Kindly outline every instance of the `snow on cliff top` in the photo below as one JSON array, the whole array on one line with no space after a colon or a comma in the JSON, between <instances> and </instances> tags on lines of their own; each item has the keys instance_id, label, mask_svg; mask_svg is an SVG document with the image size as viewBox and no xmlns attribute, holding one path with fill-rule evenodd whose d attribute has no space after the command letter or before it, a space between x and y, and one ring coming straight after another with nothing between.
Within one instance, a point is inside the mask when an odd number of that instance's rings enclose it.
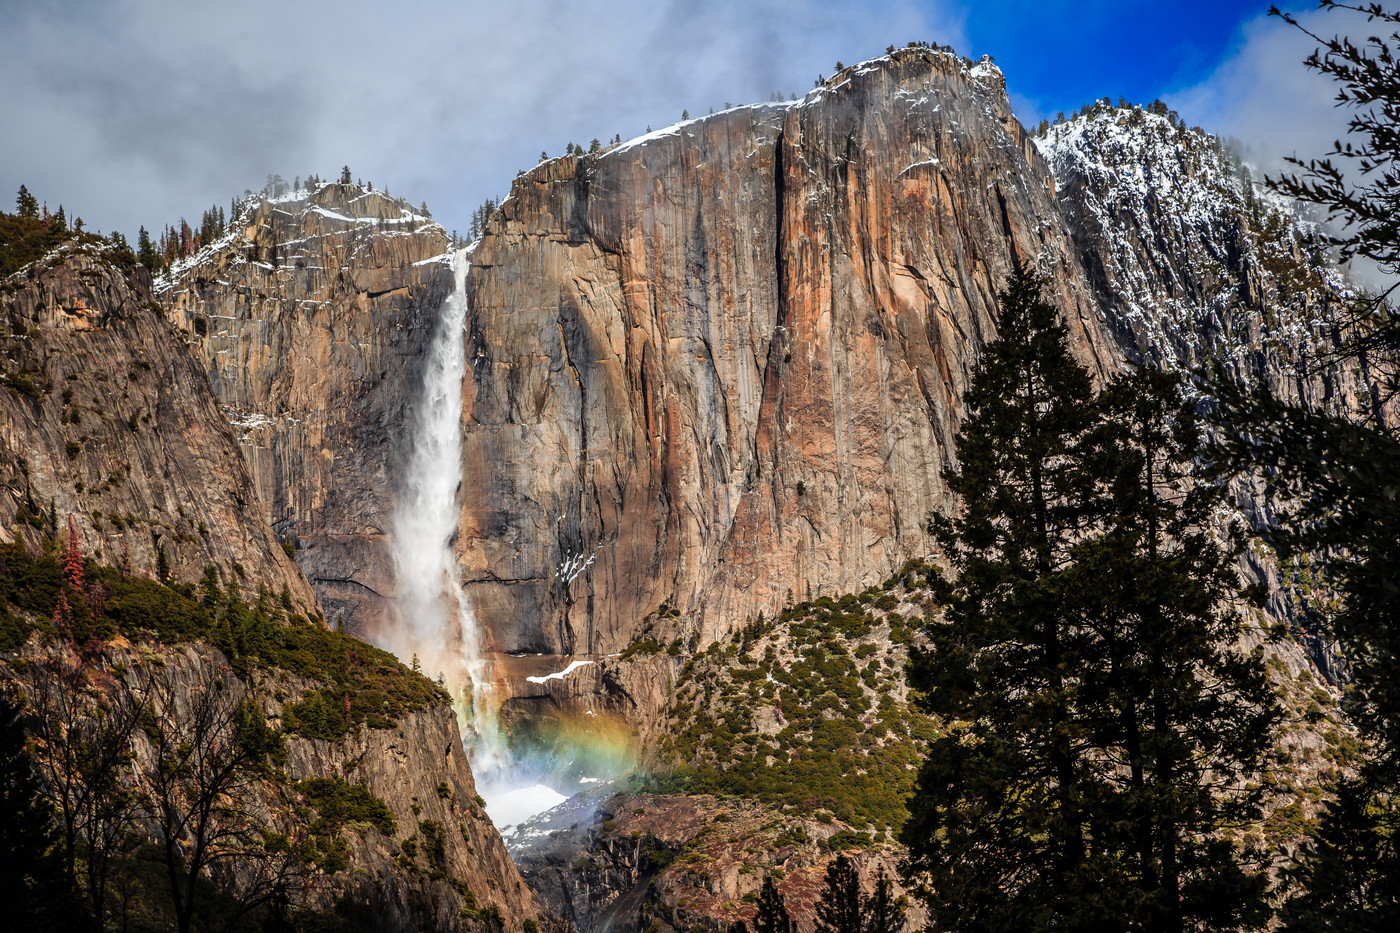
<instances>
[{"instance_id":1,"label":"snow on cliff top","mask_svg":"<svg viewBox=\"0 0 1400 933\"><path fill-rule=\"evenodd\" d=\"M780 113L820 101L824 96L835 94L850 84L853 78L873 73L903 56L914 51L961 60L965 75L981 83L991 82L995 87L1004 87L1004 74L988 55L977 62L960 58L950 47L897 47L893 52L843 67L840 71L820 83L801 98L795 100L759 102L728 107L723 110L684 120L604 148L599 157L623 153L668 137L679 136L688 127L729 114L741 111L753 111L759 114Z\"/></svg>"},{"instance_id":2,"label":"snow on cliff top","mask_svg":"<svg viewBox=\"0 0 1400 933\"><path fill-rule=\"evenodd\" d=\"M1216 139L1187 130L1166 116L1136 108L1107 108L1102 111L1051 126L1034 141L1061 187L1079 174L1093 190L1120 208L1125 201L1141 202L1152 196L1168 202L1161 206L1183 220L1209 223L1244 200L1243 181L1230 170Z\"/></svg>"},{"instance_id":3,"label":"snow on cliff top","mask_svg":"<svg viewBox=\"0 0 1400 933\"><path fill-rule=\"evenodd\" d=\"M1050 169L1071 223L1101 244L1098 255L1111 284L1105 310L1135 334L1141 353L1165 366L1192 365L1211 358L1243 358L1251 351L1251 330L1260 326L1266 343L1299 347L1310 341L1325 322L1313 318L1316 312L1280 293L1266 297L1256 291L1254 300L1273 308L1271 321L1250 321L1242 305L1246 284L1256 288L1269 278L1275 288L1336 289L1343 282L1321 249L1315 224L1303 218L1294 202L1266 189L1218 138L1186 125L1163 107L1116 107L1105 101L1090 106L1084 114L1046 128L1034 141Z\"/></svg>"},{"instance_id":4,"label":"snow on cliff top","mask_svg":"<svg viewBox=\"0 0 1400 933\"><path fill-rule=\"evenodd\" d=\"M314 189L304 187L294 188L275 194L266 191L247 195L237 201L234 215L229 218L224 235L177 261L154 280L154 291L159 294L175 286L188 271L210 260L227 248L244 242L246 229L258 209L267 204L291 215L299 225L309 215L314 214L338 224L361 229L400 228L416 231L427 225L438 226L431 217L414 209L408 201L388 195L384 192L349 186L359 191L347 202L353 204L374 197L398 208L397 216L350 216L317 203L318 194L339 183L322 183ZM300 240L287 240L282 245L290 245Z\"/></svg>"},{"instance_id":5,"label":"snow on cliff top","mask_svg":"<svg viewBox=\"0 0 1400 933\"><path fill-rule=\"evenodd\" d=\"M1086 114L1051 126L1033 140L1061 188L1080 176L1106 206L1120 209L1154 199L1157 210L1189 223L1209 224L1243 209L1253 200L1267 213L1280 213L1310 233L1313 225L1301 218L1296 204L1257 182L1251 166L1236 159L1219 138L1186 125L1174 116L1134 106L1120 107L1102 103L1091 106Z\"/></svg>"}]
</instances>

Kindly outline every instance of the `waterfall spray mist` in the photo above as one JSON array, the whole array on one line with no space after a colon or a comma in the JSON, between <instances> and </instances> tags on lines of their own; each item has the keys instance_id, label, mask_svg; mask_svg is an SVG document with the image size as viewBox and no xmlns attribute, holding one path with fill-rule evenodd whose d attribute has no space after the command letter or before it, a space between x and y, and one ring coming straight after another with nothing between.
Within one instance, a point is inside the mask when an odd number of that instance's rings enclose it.
<instances>
[{"instance_id":1,"label":"waterfall spray mist","mask_svg":"<svg viewBox=\"0 0 1400 933\"><path fill-rule=\"evenodd\" d=\"M483 654L481 637L472 609L462 590L453 545L460 517L462 384L465 376L466 276L469 265L466 249L453 254L454 289L443 304L424 368L422 393L412 426L412 444L393 524L393 557L396 574L395 624L379 639L403 660L416 655L428 676L441 675L454 700L475 771L491 773L505 765L504 749L498 732L491 673Z\"/></svg>"}]
</instances>

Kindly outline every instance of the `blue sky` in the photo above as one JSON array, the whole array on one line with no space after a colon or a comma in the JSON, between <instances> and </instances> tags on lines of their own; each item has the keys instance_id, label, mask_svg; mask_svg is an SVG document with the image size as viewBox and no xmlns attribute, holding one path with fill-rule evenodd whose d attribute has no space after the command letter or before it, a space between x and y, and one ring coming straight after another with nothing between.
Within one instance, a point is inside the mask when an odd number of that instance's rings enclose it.
<instances>
[{"instance_id":1,"label":"blue sky","mask_svg":"<svg viewBox=\"0 0 1400 933\"><path fill-rule=\"evenodd\" d=\"M25 129L0 134L0 192L27 184L38 197L101 230L155 229L262 184L268 173L333 175L347 162L355 175L429 206L447 226L461 228L484 197L503 197L518 169L533 165L541 150L559 155L569 142L639 134L690 113L806 90L838 60L857 61L914 38L951 44L965 55L992 54L1005 72L1016 113L1028 124L1104 95L1146 101L1161 96L1192 123L1243 139L1266 160L1282 152L1318 153L1340 130L1329 87L1298 64L1312 46L1256 3L1036 2L943 0L405 0L391 5L373 0L243 0L239 4L152 0L0 0L0 125ZM1328 33L1344 27L1334 15L1317 26Z\"/></svg>"},{"instance_id":2,"label":"blue sky","mask_svg":"<svg viewBox=\"0 0 1400 933\"><path fill-rule=\"evenodd\" d=\"M1244 24L1265 15L1269 5L1258 0L1186 0L1182 2L1141 2L1137 0L1084 0L1080 2L1018 2L1014 0L985 0L967 4L963 26L971 55L991 54L1007 74L1010 90L1051 120L1059 109L1068 112L1094 98L1125 96L1130 101L1145 102L1200 83L1245 43Z\"/></svg>"}]
</instances>

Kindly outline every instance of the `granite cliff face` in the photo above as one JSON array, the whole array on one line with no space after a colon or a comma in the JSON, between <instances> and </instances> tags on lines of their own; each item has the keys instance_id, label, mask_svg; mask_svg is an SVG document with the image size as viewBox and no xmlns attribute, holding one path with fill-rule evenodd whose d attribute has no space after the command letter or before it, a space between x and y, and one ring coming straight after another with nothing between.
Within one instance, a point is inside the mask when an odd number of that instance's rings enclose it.
<instances>
[{"instance_id":1,"label":"granite cliff face","mask_svg":"<svg viewBox=\"0 0 1400 933\"><path fill-rule=\"evenodd\" d=\"M404 203L356 185L331 184L273 199L245 199L225 238L205 248L158 283L156 293L194 349L228 421L232 423L266 517L278 534L296 539L299 562L318 593L329 619L343 618L353 631L366 631L380 618L393 591L393 572L386 542L406 434L405 420L420 389L421 359L442 301L452 288L446 231Z\"/></svg>"},{"instance_id":2,"label":"granite cliff face","mask_svg":"<svg viewBox=\"0 0 1400 933\"><path fill-rule=\"evenodd\" d=\"M0 317L6 325L3 363L8 391L0 394L0 471L5 479L0 500L0 536L26 535L32 545L44 529L58 534L72 515L87 554L154 576L162 550L174 580L198 581L207 565L254 593L261 584L276 592L284 585L307 610L316 608L312 590L266 524L234 436L191 353L151 299L149 278L139 266L128 276L94 248L69 245L6 279L0 297Z\"/></svg>"},{"instance_id":3,"label":"granite cliff face","mask_svg":"<svg viewBox=\"0 0 1400 933\"><path fill-rule=\"evenodd\" d=\"M801 102L743 108L668 128L595 155L547 161L518 180L473 254L463 502L458 551L471 597L498 651L607 655L630 643L646 615L665 602L680 612L668 633L702 646L789 597L862 588L927 548L923 527L928 513L950 505L939 474L950 461L962 390L979 346L995 333L995 295L1016 260L1044 269L1070 326L1077 353L1098 373L1114 371L1120 362L1059 213L1049 172L1010 110L999 70L941 51L911 48L840 73Z\"/></svg>"},{"instance_id":4,"label":"granite cliff face","mask_svg":"<svg viewBox=\"0 0 1400 933\"><path fill-rule=\"evenodd\" d=\"M361 728L339 743L297 738L288 742L288 775L297 781L340 774L358 782L387 803L400 830L393 838L367 833L353 849L355 866L344 879L337 879L337 890L383 905L376 919L380 929L474 930L476 926L461 908L479 911L494 906L511 931L519 930L524 920L542 920L542 913L531 890L525 884L482 806L452 708L446 703L404 716L392 730ZM399 855L406 850L404 840L413 840L422 857L414 854L406 871ZM427 851L434 840L441 840L442 857L436 864Z\"/></svg>"}]
</instances>

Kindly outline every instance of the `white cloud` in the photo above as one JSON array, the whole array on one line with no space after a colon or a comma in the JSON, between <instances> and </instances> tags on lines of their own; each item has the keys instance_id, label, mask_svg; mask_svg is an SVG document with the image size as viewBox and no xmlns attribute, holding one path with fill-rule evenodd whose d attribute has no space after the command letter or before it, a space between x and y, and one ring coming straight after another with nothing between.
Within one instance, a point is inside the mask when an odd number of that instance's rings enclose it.
<instances>
[{"instance_id":1,"label":"white cloud","mask_svg":"<svg viewBox=\"0 0 1400 933\"><path fill-rule=\"evenodd\" d=\"M1244 24L1242 46L1201 83L1163 97L1188 121L1221 135L1234 136L1245 144L1252 160L1272 171L1281 166L1284 156L1321 157L1345 131L1348 113L1333 107L1336 87L1330 80L1304 67L1303 62L1318 43L1278 18L1263 16ZM1366 23L1358 17L1314 12L1298 13L1299 20L1319 35L1330 36L1338 31L1360 34Z\"/></svg>"},{"instance_id":2,"label":"white cloud","mask_svg":"<svg viewBox=\"0 0 1400 933\"><path fill-rule=\"evenodd\" d=\"M0 62L0 192L26 184L40 197L84 216L89 226L133 234L138 223L156 227L261 184L266 173L332 175L347 162L355 175L430 206L444 223L461 226L480 199L504 194L518 169L533 165L541 149L559 155L569 142L634 135L712 106L766 99L772 91L803 93L839 59L853 61L915 37L962 44L959 14L913 0L712 0L705 2L521 0L511 4L441 0L385 6L365 0L193 4L164 0L73 0L35 5L0 3L0 28L8 47Z\"/></svg>"},{"instance_id":3,"label":"white cloud","mask_svg":"<svg viewBox=\"0 0 1400 933\"><path fill-rule=\"evenodd\" d=\"M1261 17L1245 24L1243 45L1200 84L1163 98L1189 122L1224 136L1232 136L1243 143L1247 160L1271 175L1298 170L1283 161L1287 156L1305 160L1327 156L1336 141L1345 138L1352 109L1335 107L1338 84L1302 64L1319 43L1277 17ZM1325 12L1314 10L1295 14L1300 23L1317 36L1349 35L1358 42L1376 31L1365 17L1347 11ZM1389 287L1395 280L1365 261L1358 260L1351 269L1358 282L1374 290ZM1349 160L1339 159L1336 164L1348 175Z\"/></svg>"}]
</instances>

